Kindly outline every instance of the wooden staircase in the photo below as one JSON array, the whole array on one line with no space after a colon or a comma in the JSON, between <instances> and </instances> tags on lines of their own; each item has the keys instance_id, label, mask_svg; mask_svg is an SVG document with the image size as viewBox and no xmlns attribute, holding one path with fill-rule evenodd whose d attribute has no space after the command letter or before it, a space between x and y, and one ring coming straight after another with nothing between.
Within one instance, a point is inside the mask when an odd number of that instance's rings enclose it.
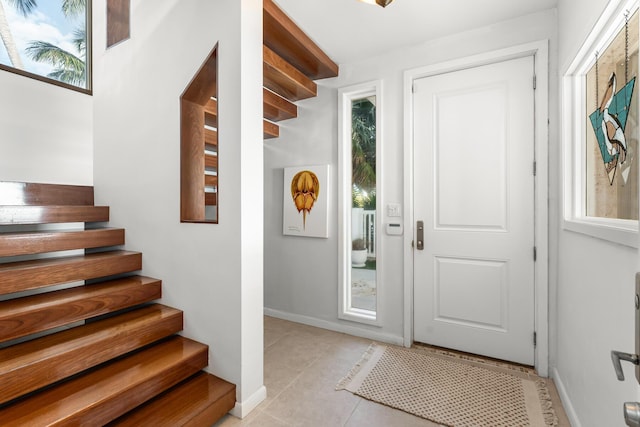
<instances>
[{"instance_id":1,"label":"wooden staircase","mask_svg":"<svg viewBox=\"0 0 640 427\"><path fill-rule=\"evenodd\" d=\"M263 85L264 139L278 138L279 134L279 126L277 122L297 117L297 110L296 101L317 96L317 87L315 80L338 76L339 68L321 48L305 33L271 0L263 0Z\"/></svg>"},{"instance_id":2,"label":"wooden staircase","mask_svg":"<svg viewBox=\"0 0 640 427\"><path fill-rule=\"evenodd\" d=\"M109 207L93 206L93 187L0 182L0 332L0 426L52 426L71 425L94 426L210 426L235 406L235 386L203 371L208 363L208 346L177 335L184 328L182 311L152 302L161 297L161 280L133 274L142 268L142 257L140 253L116 249L124 243L124 230L98 227L109 220ZM83 229L63 230L44 224L91 223ZM61 251L88 250L85 254L55 253Z\"/></svg>"}]
</instances>

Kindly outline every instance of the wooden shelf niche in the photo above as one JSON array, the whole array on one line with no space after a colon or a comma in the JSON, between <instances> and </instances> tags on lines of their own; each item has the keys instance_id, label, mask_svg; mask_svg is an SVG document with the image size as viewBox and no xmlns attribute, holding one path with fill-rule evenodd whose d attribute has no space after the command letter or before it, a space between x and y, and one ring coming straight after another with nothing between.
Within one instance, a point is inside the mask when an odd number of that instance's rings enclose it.
<instances>
[{"instance_id":1,"label":"wooden shelf niche","mask_svg":"<svg viewBox=\"0 0 640 427\"><path fill-rule=\"evenodd\" d=\"M191 222L218 223L218 130L217 107L217 44L181 96L181 222Z\"/></svg>"}]
</instances>

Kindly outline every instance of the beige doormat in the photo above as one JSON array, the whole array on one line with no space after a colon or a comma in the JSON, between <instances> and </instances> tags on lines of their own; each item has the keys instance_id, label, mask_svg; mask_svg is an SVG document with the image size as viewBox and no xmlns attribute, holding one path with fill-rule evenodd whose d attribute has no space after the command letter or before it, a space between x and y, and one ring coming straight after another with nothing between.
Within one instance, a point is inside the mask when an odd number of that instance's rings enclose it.
<instances>
[{"instance_id":1,"label":"beige doormat","mask_svg":"<svg viewBox=\"0 0 640 427\"><path fill-rule=\"evenodd\" d=\"M506 369L478 366L478 364L426 351L383 346L372 344L361 360L337 386L337 390L344 389L365 398L415 415L437 423L455 427L470 426L510 427L519 426L553 426L558 424L544 380L516 371L512 374Z\"/></svg>"}]
</instances>

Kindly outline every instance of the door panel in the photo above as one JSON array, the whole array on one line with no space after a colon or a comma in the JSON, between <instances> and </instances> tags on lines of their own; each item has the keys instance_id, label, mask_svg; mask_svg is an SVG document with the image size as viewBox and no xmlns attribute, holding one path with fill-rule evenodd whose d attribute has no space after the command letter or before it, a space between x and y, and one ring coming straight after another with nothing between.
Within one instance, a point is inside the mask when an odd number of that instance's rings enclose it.
<instances>
[{"instance_id":1,"label":"door panel","mask_svg":"<svg viewBox=\"0 0 640 427\"><path fill-rule=\"evenodd\" d=\"M435 257L435 305L434 315L437 321L466 326L505 331L505 310L507 294L506 277L506 263L492 261ZM467 298L459 298L461 294L466 294Z\"/></svg>"},{"instance_id":2,"label":"door panel","mask_svg":"<svg viewBox=\"0 0 640 427\"><path fill-rule=\"evenodd\" d=\"M424 220L424 250L414 251L414 337L417 341L526 364L533 365L534 286L534 179L533 174L534 148L533 57L526 57L420 79L414 81L414 213L416 220Z\"/></svg>"},{"instance_id":3,"label":"door panel","mask_svg":"<svg viewBox=\"0 0 640 427\"><path fill-rule=\"evenodd\" d=\"M506 119L505 102L506 88L503 83L492 87L474 88L434 94L434 117L435 133L434 144L435 158L434 167L437 211L436 228L481 229L504 229L506 217L506 191L505 187L506 165ZM464 118L478 116L471 130L461 123ZM475 161L485 158L489 153L492 161ZM490 117L482 117L481 113L491 111ZM470 181L463 177L474 177Z\"/></svg>"}]
</instances>

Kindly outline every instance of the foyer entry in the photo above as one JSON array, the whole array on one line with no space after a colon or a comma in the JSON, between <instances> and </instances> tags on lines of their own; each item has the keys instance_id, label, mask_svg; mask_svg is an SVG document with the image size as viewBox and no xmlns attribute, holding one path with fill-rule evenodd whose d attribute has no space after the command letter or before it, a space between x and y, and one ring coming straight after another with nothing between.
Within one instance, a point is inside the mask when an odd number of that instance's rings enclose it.
<instances>
[{"instance_id":1,"label":"foyer entry","mask_svg":"<svg viewBox=\"0 0 640 427\"><path fill-rule=\"evenodd\" d=\"M534 365L534 311L535 307L534 268L534 197L535 187L534 162L534 56L528 56L416 79L413 88L413 165L415 237L414 263L414 340L434 345L530 365Z\"/></svg>"}]
</instances>

